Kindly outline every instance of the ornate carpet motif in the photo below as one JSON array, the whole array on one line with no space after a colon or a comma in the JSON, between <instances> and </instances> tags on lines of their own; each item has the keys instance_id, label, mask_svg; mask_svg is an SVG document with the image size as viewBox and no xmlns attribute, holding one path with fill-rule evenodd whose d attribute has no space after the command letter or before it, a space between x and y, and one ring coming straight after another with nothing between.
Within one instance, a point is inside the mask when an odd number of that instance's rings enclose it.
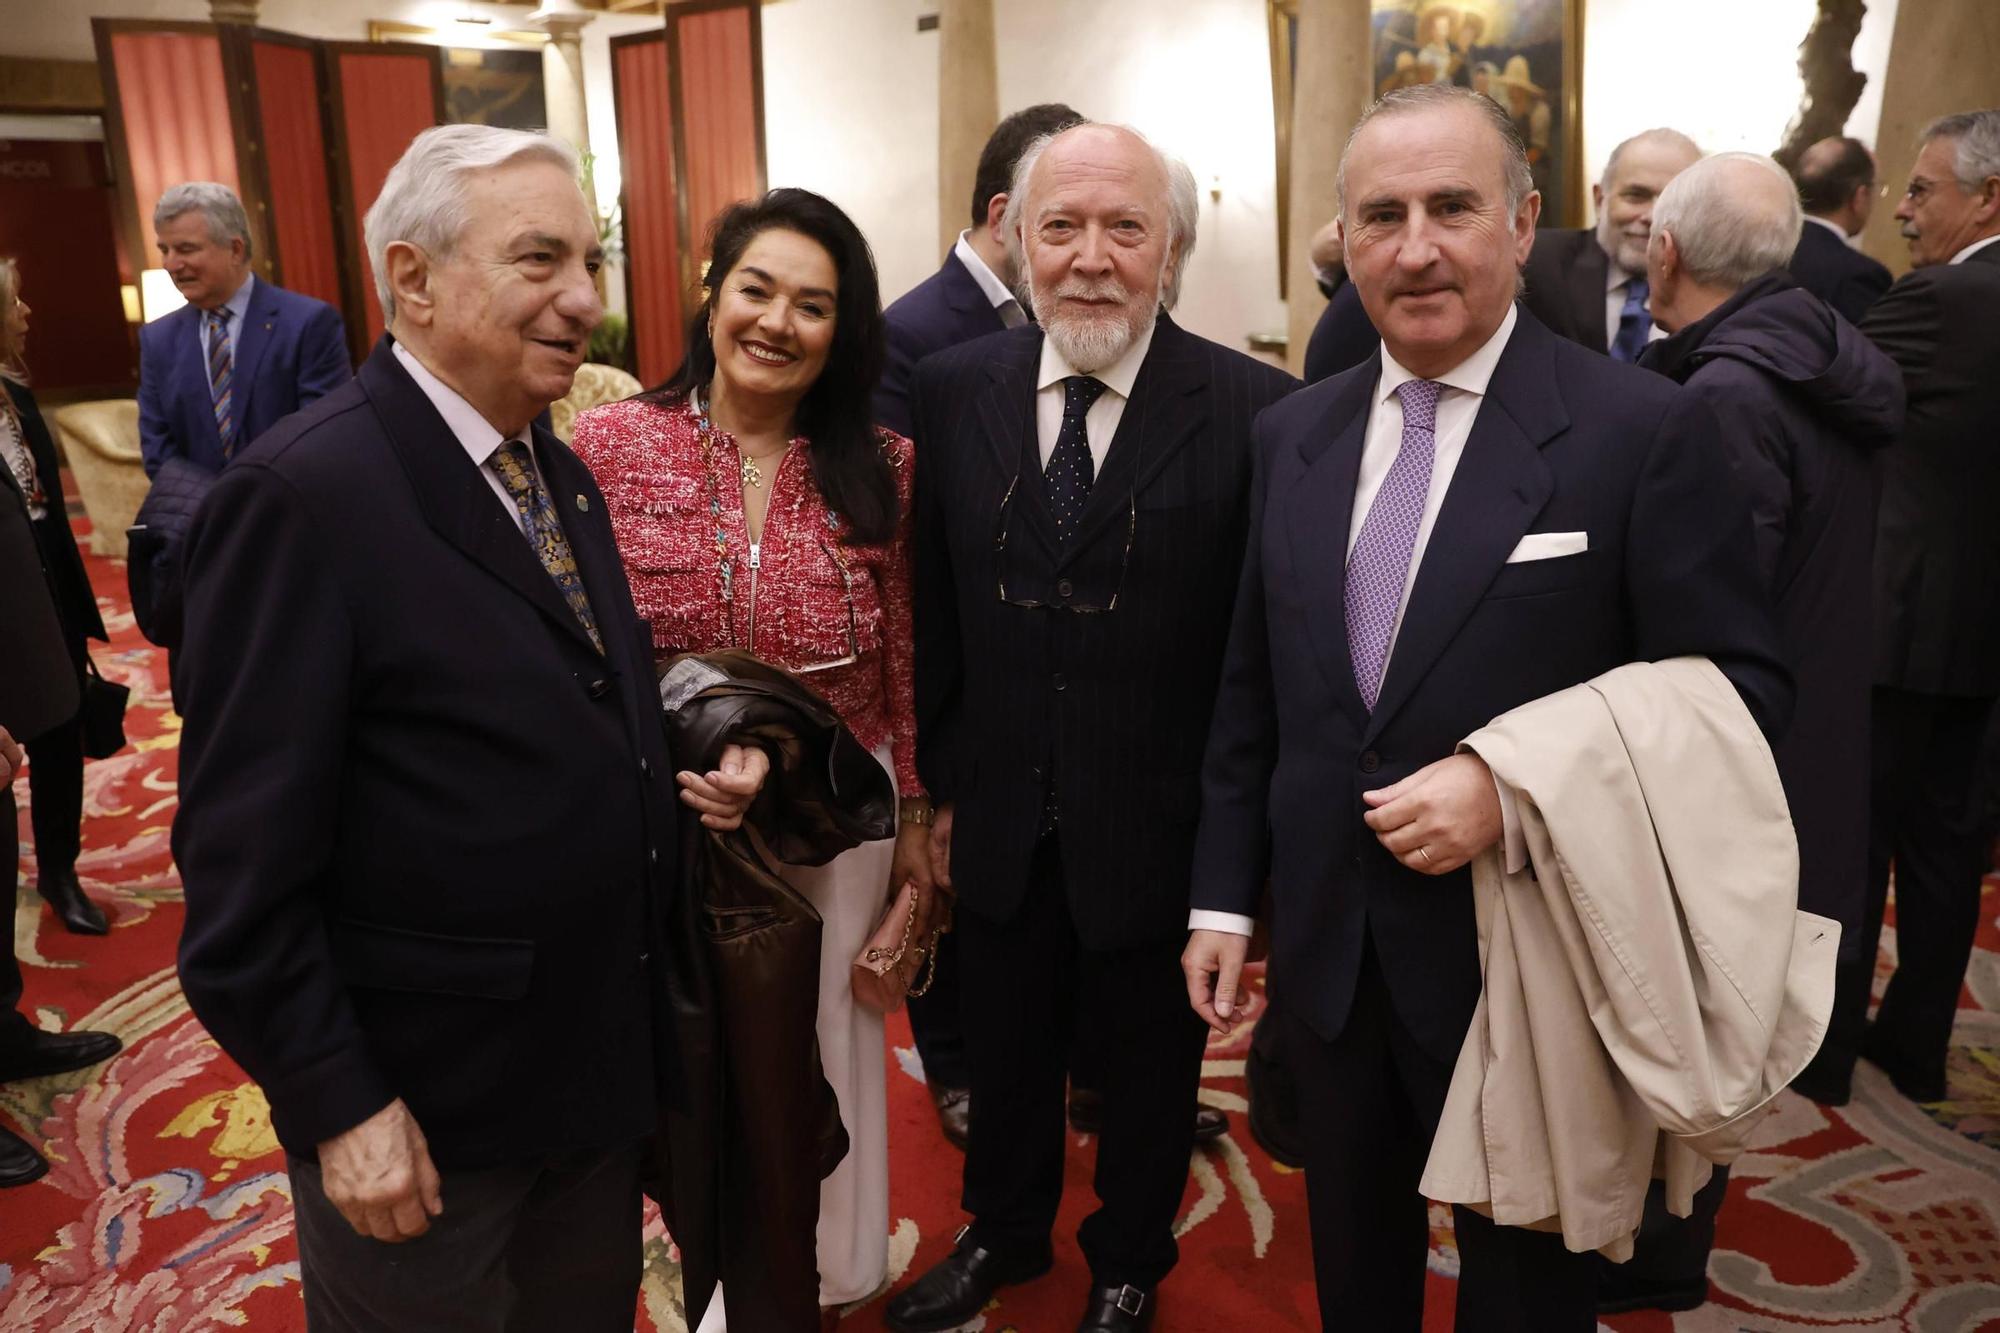
<instances>
[{"instance_id":1,"label":"ornate carpet motif","mask_svg":"<svg viewBox=\"0 0 2000 1333\"><path fill-rule=\"evenodd\" d=\"M178 721L166 703L164 656L139 639L123 601L123 565L89 559L114 642L97 656L105 674L134 686L126 752L88 766L83 880L113 918L112 935L99 941L66 935L35 896L25 781L17 785L25 866L12 921L32 1018L46 1028L100 1027L123 1035L127 1051L99 1069L0 1088L0 1117L46 1150L54 1169L39 1183L0 1194L0 1330L303 1330L287 1182L260 1091L205 1037L174 982L173 953L183 911L167 839L174 808ZM1626 1315L1607 1324L1618 1333L1963 1333L2000 1330L2000 892L1989 882L1950 1069L1951 1099L1921 1108L1899 1098L1872 1066L1861 1066L1853 1105L1831 1112L1786 1093L1732 1177L1712 1268L1716 1300L1689 1315ZM1195 1154L1180 1227L1182 1263L1161 1294L1160 1333L1312 1328L1314 1307L1302 1176L1272 1163L1251 1141L1239 1115L1233 1135ZM892 1283L942 1257L956 1228L959 1158L939 1137L903 1019L891 1021ZM1074 1326L1089 1279L1072 1237L1088 1206L1092 1143L1074 1140L1052 1275L1004 1294L968 1329L1036 1333ZM664 1333L683 1329L676 1255L655 1213L648 1213L646 1278L635 1326ZM1249 1029L1209 1048L1204 1096L1241 1113ZM1445 1210L1434 1209L1431 1333L1449 1329L1456 1260ZM881 1329L880 1297L851 1309L846 1328Z\"/></svg>"}]
</instances>

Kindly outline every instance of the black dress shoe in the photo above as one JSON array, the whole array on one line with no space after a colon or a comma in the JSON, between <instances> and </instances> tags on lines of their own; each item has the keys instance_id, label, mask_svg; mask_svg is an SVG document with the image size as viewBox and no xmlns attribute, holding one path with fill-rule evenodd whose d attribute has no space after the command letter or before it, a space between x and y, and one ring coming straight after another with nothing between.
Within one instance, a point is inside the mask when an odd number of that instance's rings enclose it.
<instances>
[{"instance_id":1,"label":"black dress shoe","mask_svg":"<svg viewBox=\"0 0 2000 1333\"><path fill-rule=\"evenodd\" d=\"M40 878L37 891L48 902L66 929L72 933L101 936L108 934L109 924L103 910L84 893L73 871L44 873Z\"/></svg>"},{"instance_id":2,"label":"black dress shoe","mask_svg":"<svg viewBox=\"0 0 2000 1333\"><path fill-rule=\"evenodd\" d=\"M1641 1277L1624 1271L1621 1266L1605 1265L1598 1282L1597 1311L1602 1315L1648 1310L1671 1312L1692 1311L1707 1301L1708 1283L1705 1276L1685 1279L1665 1279Z\"/></svg>"},{"instance_id":3,"label":"black dress shoe","mask_svg":"<svg viewBox=\"0 0 2000 1333\"><path fill-rule=\"evenodd\" d=\"M969 1227L961 1229L955 1250L889 1303L884 1320L894 1333L943 1333L967 1322L982 1311L998 1287L1027 1281L1046 1273L1052 1265L1052 1254L1047 1248L1025 1259L1008 1258L981 1247L968 1238Z\"/></svg>"},{"instance_id":4,"label":"black dress shoe","mask_svg":"<svg viewBox=\"0 0 2000 1333\"><path fill-rule=\"evenodd\" d=\"M930 1089L942 1132L947 1141L962 1151L966 1150L969 1134L969 1090L933 1085Z\"/></svg>"},{"instance_id":5,"label":"black dress shoe","mask_svg":"<svg viewBox=\"0 0 2000 1333\"><path fill-rule=\"evenodd\" d=\"M23 1185L38 1179L48 1171L50 1165L35 1148L10 1131L0 1127L0 1188Z\"/></svg>"},{"instance_id":6,"label":"black dress shoe","mask_svg":"<svg viewBox=\"0 0 2000 1333\"><path fill-rule=\"evenodd\" d=\"M1092 1089L1074 1088L1070 1091L1067 1114L1070 1126L1076 1133L1095 1134L1101 1131L1103 1111L1101 1094ZM1228 1131L1230 1123L1227 1113L1217 1108L1198 1103L1194 1115L1194 1141L1200 1144L1220 1137Z\"/></svg>"},{"instance_id":7,"label":"black dress shoe","mask_svg":"<svg viewBox=\"0 0 2000 1333\"><path fill-rule=\"evenodd\" d=\"M1822 1106L1839 1107L1847 1105L1851 1099L1851 1066L1840 1060L1828 1057L1823 1050L1794 1079L1790 1085L1792 1090Z\"/></svg>"},{"instance_id":8,"label":"black dress shoe","mask_svg":"<svg viewBox=\"0 0 2000 1333\"><path fill-rule=\"evenodd\" d=\"M0 1048L0 1083L38 1077L81 1069L107 1060L122 1050L122 1040L114 1034L91 1031L55 1033L32 1030L24 1041Z\"/></svg>"},{"instance_id":9,"label":"black dress shoe","mask_svg":"<svg viewBox=\"0 0 2000 1333\"><path fill-rule=\"evenodd\" d=\"M1151 1326L1154 1309L1153 1292L1126 1284L1096 1288L1089 1299L1084 1316L1078 1327L1078 1333L1140 1333Z\"/></svg>"}]
</instances>

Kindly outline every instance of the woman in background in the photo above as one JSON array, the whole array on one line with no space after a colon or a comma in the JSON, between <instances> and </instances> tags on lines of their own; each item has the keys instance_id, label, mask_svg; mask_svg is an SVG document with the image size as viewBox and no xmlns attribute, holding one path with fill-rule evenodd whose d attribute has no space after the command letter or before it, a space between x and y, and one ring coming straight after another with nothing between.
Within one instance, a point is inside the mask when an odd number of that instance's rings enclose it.
<instances>
[{"instance_id":1,"label":"woman in background","mask_svg":"<svg viewBox=\"0 0 2000 1333\"><path fill-rule=\"evenodd\" d=\"M12 488L0 481L0 503L25 503L71 659L80 683L85 674L86 638L108 639L66 512L54 441L28 386L25 354L31 309L21 297L21 277L14 259L0 259L0 446L0 463ZM53 730L26 740L31 817L36 855L38 890L69 932L102 936L110 929L104 912L84 894L76 875L83 808L83 739L80 714Z\"/></svg>"},{"instance_id":2,"label":"woman in background","mask_svg":"<svg viewBox=\"0 0 2000 1333\"><path fill-rule=\"evenodd\" d=\"M821 868L787 867L787 878L823 916L818 1032L821 1057L850 1139L850 1152L821 1188L817 1241L821 1304L829 1323L835 1307L871 1295L887 1276L888 1191L883 1019L853 1000L850 971L889 899L905 882L931 893L927 840L932 814L915 772L910 553L913 457L910 442L872 424L871 398L884 358L884 328L872 255L854 223L830 201L804 190L780 189L727 210L715 224L706 297L690 324L684 361L665 387L578 416L572 447L592 470L604 495L638 609L651 623L656 659L737 646L800 675L892 772L902 801L896 842L862 844ZM722 1329L725 1294L709 1305L704 1331Z\"/></svg>"}]
</instances>

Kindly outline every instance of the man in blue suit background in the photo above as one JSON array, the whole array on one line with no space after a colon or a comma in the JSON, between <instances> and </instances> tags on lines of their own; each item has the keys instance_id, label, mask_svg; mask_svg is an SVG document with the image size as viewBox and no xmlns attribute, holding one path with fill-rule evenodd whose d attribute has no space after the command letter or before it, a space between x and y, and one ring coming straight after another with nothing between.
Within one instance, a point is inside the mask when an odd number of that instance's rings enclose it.
<instances>
[{"instance_id":1,"label":"man in blue suit background","mask_svg":"<svg viewBox=\"0 0 2000 1333\"><path fill-rule=\"evenodd\" d=\"M891 304L887 310L887 360L874 399L877 422L906 436L911 433L910 391L917 363L935 352L1027 322L1028 316L1013 291L1019 276L1004 239L1002 220L1015 164L1031 141L1083 122L1084 117L1065 104L1053 103L1031 106L1006 117L990 135L978 162L971 208L971 226L961 234L938 271Z\"/></svg>"},{"instance_id":2,"label":"man in blue suit background","mask_svg":"<svg viewBox=\"0 0 2000 1333\"><path fill-rule=\"evenodd\" d=\"M142 329L139 394L141 446L145 470L154 477L167 458L182 458L208 472L218 472L237 450L276 422L352 378L342 319L328 304L257 280L251 271L252 243L245 211L233 190L212 182L187 182L168 189L153 211L156 241L164 266L187 301L186 307Z\"/></svg>"}]
</instances>

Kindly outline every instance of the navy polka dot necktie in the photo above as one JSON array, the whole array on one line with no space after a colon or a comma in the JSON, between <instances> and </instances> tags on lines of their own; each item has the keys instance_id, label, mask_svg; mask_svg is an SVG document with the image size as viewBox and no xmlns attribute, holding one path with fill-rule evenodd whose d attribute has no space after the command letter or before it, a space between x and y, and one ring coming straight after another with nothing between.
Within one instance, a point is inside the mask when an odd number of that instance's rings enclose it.
<instances>
[{"instance_id":1,"label":"navy polka dot necktie","mask_svg":"<svg viewBox=\"0 0 2000 1333\"><path fill-rule=\"evenodd\" d=\"M1064 407L1059 436L1044 470L1058 537L1067 542L1080 518L1094 479L1094 466L1088 443L1085 415L1107 386L1099 380L1084 375L1064 378Z\"/></svg>"}]
</instances>

